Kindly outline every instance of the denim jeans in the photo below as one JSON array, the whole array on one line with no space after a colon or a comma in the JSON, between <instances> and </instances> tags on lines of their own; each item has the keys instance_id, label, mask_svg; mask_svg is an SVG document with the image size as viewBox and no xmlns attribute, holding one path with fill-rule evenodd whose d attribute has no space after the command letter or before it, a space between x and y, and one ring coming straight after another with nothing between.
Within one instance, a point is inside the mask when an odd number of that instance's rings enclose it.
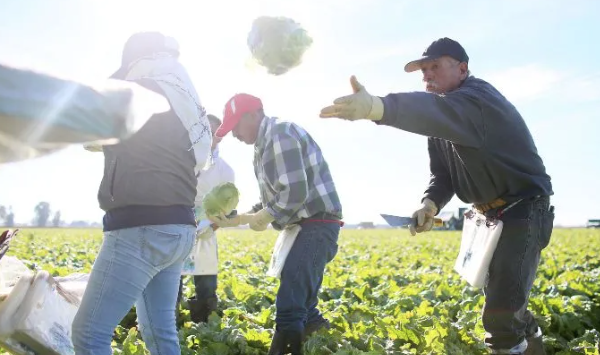
<instances>
[{"instance_id":1,"label":"denim jeans","mask_svg":"<svg viewBox=\"0 0 600 355\"><path fill-rule=\"evenodd\" d=\"M278 330L287 331L303 331L306 323L325 321L317 307L318 303L318 295L323 279L326 264L333 260L337 253L338 247L337 242L341 226L335 223L307 222L302 224L302 228L297 237L287 257L281 273L280 284L276 299L276 322Z\"/></svg>"},{"instance_id":2,"label":"denim jeans","mask_svg":"<svg viewBox=\"0 0 600 355\"><path fill-rule=\"evenodd\" d=\"M499 218L503 220L504 226L500 238L489 268L489 280L484 289L485 299L485 304L483 308L482 320L486 333L485 341L493 353L503 354L522 354L526 348L526 338L534 336L538 329L538 325L533 315L527 308L530 291L534 282L540 259L541 252L549 243L553 228L554 214L554 207L550 205L549 196L522 201L507 211Z\"/></svg>"},{"instance_id":3,"label":"denim jeans","mask_svg":"<svg viewBox=\"0 0 600 355\"><path fill-rule=\"evenodd\" d=\"M195 235L195 227L190 225L156 225L123 229L104 233L103 243L93 266L85 293L72 325L72 339L77 355L89 354L99 355L112 354L111 343L114 329L135 304L142 337L151 354L180 354L180 348L175 321L175 310L178 286L184 259L190 254Z\"/></svg>"}]
</instances>

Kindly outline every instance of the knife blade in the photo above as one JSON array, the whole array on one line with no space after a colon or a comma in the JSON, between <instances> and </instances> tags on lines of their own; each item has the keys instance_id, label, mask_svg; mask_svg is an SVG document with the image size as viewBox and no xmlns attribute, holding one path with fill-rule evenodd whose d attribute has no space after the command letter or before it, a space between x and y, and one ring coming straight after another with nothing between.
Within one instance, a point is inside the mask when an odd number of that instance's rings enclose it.
<instances>
[{"instance_id":1,"label":"knife blade","mask_svg":"<svg viewBox=\"0 0 600 355\"><path fill-rule=\"evenodd\" d=\"M405 217L386 214L381 214L381 215L384 219L390 226L397 227L407 226L413 224L414 220L410 217ZM435 219L434 217L434 227L439 227L443 226L443 222L442 219L436 217Z\"/></svg>"}]
</instances>

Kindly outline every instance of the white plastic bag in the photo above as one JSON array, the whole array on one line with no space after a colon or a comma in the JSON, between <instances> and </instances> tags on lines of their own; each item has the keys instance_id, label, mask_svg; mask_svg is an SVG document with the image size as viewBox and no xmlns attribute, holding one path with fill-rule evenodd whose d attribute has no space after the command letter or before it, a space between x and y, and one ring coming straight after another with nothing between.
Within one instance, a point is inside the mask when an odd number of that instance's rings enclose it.
<instances>
[{"instance_id":1,"label":"white plastic bag","mask_svg":"<svg viewBox=\"0 0 600 355\"><path fill-rule=\"evenodd\" d=\"M71 339L71 332L72 322L80 304L90 274L77 273L64 277L53 278L47 271L38 271L35 276L27 275L20 278L7 297L0 305L0 342L4 346L11 348L15 354L26 354L28 350L40 354L48 354L71 355L75 353Z\"/></svg>"},{"instance_id":2,"label":"white plastic bag","mask_svg":"<svg viewBox=\"0 0 600 355\"><path fill-rule=\"evenodd\" d=\"M33 275L33 273L22 261L17 258L13 256L4 256L0 261L0 297L8 295L17 282L20 277L27 275Z\"/></svg>"},{"instance_id":3,"label":"white plastic bag","mask_svg":"<svg viewBox=\"0 0 600 355\"><path fill-rule=\"evenodd\" d=\"M466 281L473 287L481 288L485 286L487 278L489 266L494 253L503 228L503 222L497 219L491 220L487 218L483 215L474 211L465 212L460 250L453 269Z\"/></svg>"},{"instance_id":4,"label":"white plastic bag","mask_svg":"<svg viewBox=\"0 0 600 355\"><path fill-rule=\"evenodd\" d=\"M61 285L46 271L40 271L36 275L22 303L14 315L15 329L11 337L27 345L38 353L47 353L51 350L60 355L74 354L74 349L71 339L71 326L81 300L77 295L63 289Z\"/></svg>"},{"instance_id":5,"label":"white plastic bag","mask_svg":"<svg viewBox=\"0 0 600 355\"><path fill-rule=\"evenodd\" d=\"M54 279L60 286L63 290L68 292L76 296L79 301L83 298L84 293L88 283L90 274L80 273L73 273L63 277L54 277Z\"/></svg>"},{"instance_id":6,"label":"white plastic bag","mask_svg":"<svg viewBox=\"0 0 600 355\"><path fill-rule=\"evenodd\" d=\"M33 280L33 274L26 274L19 278L15 285L10 289L10 293L2 297L0 304L0 339L4 340L10 337L14 332L16 325L15 314L25 299Z\"/></svg>"},{"instance_id":7,"label":"white plastic bag","mask_svg":"<svg viewBox=\"0 0 600 355\"><path fill-rule=\"evenodd\" d=\"M13 335L15 328L14 314L23 302L33 279L33 274L28 274L19 278L16 284L11 290L10 294L5 297L3 297L0 303L0 348L7 350L12 354L25 355L36 355L36 353L27 345L11 337Z\"/></svg>"},{"instance_id":8,"label":"white plastic bag","mask_svg":"<svg viewBox=\"0 0 600 355\"><path fill-rule=\"evenodd\" d=\"M297 236L301 230L301 225L290 225L280 232L275 244L271 259L269 270L268 270L266 275L279 278L281 277L281 272L285 264L286 259L295 241Z\"/></svg>"}]
</instances>

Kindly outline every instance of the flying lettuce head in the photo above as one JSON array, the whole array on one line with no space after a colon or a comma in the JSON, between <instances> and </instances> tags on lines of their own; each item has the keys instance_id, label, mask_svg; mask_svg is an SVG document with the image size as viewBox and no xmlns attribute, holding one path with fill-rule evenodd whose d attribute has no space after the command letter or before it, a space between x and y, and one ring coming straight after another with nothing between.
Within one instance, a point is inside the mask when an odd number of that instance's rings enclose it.
<instances>
[{"instance_id":1,"label":"flying lettuce head","mask_svg":"<svg viewBox=\"0 0 600 355\"><path fill-rule=\"evenodd\" d=\"M233 183L227 182L214 187L209 193L205 195L202 202L202 206L207 217L215 216L228 215L237 207L239 201L239 191Z\"/></svg>"},{"instance_id":2,"label":"flying lettuce head","mask_svg":"<svg viewBox=\"0 0 600 355\"><path fill-rule=\"evenodd\" d=\"M253 21L252 28L247 39L247 43L254 59L258 64L266 68L269 74L276 75L281 75L296 67L302 62L302 58L307 49L312 45L313 41L305 29L300 26L300 24L289 18L283 17L260 16Z\"/></svg>"}]
</instances>

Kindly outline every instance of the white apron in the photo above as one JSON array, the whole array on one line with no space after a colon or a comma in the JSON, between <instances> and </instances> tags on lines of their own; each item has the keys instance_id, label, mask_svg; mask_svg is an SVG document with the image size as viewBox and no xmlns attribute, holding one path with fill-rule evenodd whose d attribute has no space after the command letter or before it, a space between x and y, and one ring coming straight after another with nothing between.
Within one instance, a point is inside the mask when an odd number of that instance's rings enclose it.
<instances>
[{"instance_id":1,"label":"white apron","mask_svg":"<svg viewBox=\"0 0 600 355\"><path fill-rule=\"evenodd\" d=\"M288 255L298 235L302 228L297 224L287 226L287 227L280 232L275 244L271 258L270 265L266 275L273 277L281 278L281 273Z\"/></svg>"},{"instance_id":2,"label":"white apron","mask_svg":"<svg viewBox=\"0 0 600 355\"><path fill-rule=\"evenodd\" d=\"M205 169L201 171L197 183L196 212L196 216L198 223L195 242L191 252L184 262L182 273L184 275L216 275L218 272L218 249L216 233L212 230L211 223L206 217L201 206L202 199L211 189L220 184L226 182L233 182L235 180L233 171L227 163L219 157L218 148L212 153L211 160L211 164Z\"/></svg>"},{"instance_id":3,"label":"white apron","mask_svg":"<svg viewBox=\"0 0 600 355\"><path fill-rule=\"evenodd\" d=\"M197 236L190 255L185 259L182 271L182 275L216 275L218 272L218 250L216 234L210 225L197 232Z\"/></svg>"},{"instance_id":4,"label":"white apron","mask_svg":"<svg viewBox=\"0 0 600 355\"><path fill-rule=\"evenodd\" d=\"M455 262L454 269L460 276L472 286L477 288L481 288L485 286L487 279L489 266L503 229L503 222L497 219L491 220L487 218L483 215L474 211L470 211L465 214L462 235L460 250Z\"/></svg>"}]
</instances>

